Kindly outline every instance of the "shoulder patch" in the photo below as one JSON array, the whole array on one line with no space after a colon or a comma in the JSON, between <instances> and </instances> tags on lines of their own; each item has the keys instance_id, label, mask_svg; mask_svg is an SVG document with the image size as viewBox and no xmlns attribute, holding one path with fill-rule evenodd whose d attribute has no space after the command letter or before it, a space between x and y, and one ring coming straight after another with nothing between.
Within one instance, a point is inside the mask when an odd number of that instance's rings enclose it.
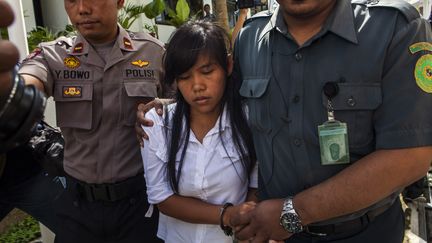
<instances>
[{"instance_id":1,"label":"shoulder patch","mask_svg":"<svg viewBox=\"0 0 432 243\"><path fill-rule=\"evenodd\" d=\"M420 17L420 15L416 8L405 0L365 0L367 1L363 1L369 8L382 7L395 9L401 12L409 22ZM359 2L357 1L352 1L355 2Z\"/></svg>"},{"instance_id":2,"label":"shoulder patch","mask_svg":"<svg viewBox=\"0 0 432 243\"><path fill-rule=\"evenodd\" d=\"M415 67L414 74L418 87L422 90L427 93L432 93L432 54L425 54L420 57L417 62ZM416 43L410 46L410 53L414 54L421 51L427 51L432 52L432 44L427 42L419 42L421 43Z\"/></svg>"},{"instance_id":3,"label":"shoulder patch","mask_svg":"<svg viewBox=\"0 0 432 243\"><path fill-rule=\"evenodd\" d=\"M21 62L24 63L30 60L35 58L37 56L41 54L42 50L42 49L38 47L36 48Z\"/></svg>"},{"instance_id":4,"label":"shoulder patch","mask_svg":"<svg viewBox=\"0 0 432 243\"><path fill-rule=\"evenodd\" d=\"M131 39L135 41L149 41L153 42L163 48L164 47L164 43L147 33L143 32L137 32L127 31Z\"/></svg>"},{"instance_id":5,"label":"shoulder patch","mask_svg":"<svg viewBox=\"0 0 432 243\"><path fill-rule=\"evenodd\" d=\"M264 11L262 11L252 16L245 21L244 25L246 25L256 20L265 18L269 18L274 14L272 13L267 10Z\"/></svg>"}]
</instances>

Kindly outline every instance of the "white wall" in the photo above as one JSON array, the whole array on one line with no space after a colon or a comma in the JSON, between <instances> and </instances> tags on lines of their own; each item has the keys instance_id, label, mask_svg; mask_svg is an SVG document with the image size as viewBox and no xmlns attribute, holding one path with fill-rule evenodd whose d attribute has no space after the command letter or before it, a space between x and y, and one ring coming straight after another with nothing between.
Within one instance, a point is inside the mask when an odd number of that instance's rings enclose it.
<instances>
[{"instance_id":1,"label":"white wall","mask_svg":"<svg viewBox=\"0 0 432 243\"><path fill-rule=\"evenodd\" d=\"M31 0L22 0L23 9L24 13L25 26L26 30L27 33L36 27L35 14L34 16L33 1Z\"/></svg>"},{"instance_id":2,"label":"white wall","mask_svg":"<svg viewBox=\"0 0 432 243\"><path fill-rule=\"evenodd\" d=\"M55 32L62 30L64 30L65 26L70 23L66 13L64 9L64 1L58 0L44 0L42 1L41 1L43 17L44 24L49 27L49 28Z\"/></svg>"}]
</instances>

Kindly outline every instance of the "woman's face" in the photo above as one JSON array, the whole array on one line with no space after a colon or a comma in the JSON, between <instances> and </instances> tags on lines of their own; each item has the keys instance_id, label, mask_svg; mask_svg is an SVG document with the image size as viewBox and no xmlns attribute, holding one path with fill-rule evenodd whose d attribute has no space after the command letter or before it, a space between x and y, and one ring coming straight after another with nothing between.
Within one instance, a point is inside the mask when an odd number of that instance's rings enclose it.
<instances>
[{"instance_id":1,"label":"woman's face","mask_svg":"<svg viewBox=\"0 0 432 243\"><path fill-rule=\"evenodd\" d=\"M186 101L190 105L191 111L191 115L219 115L221 110L221 100L223 96L225 88L227 75L222 67L207 55L200 54L195 64L186 72L180 75L176 80L178 88ZM231 66L227 69L231 72ZM231 61L229 65L232 66Z\"/></svg>"}]
</instances>

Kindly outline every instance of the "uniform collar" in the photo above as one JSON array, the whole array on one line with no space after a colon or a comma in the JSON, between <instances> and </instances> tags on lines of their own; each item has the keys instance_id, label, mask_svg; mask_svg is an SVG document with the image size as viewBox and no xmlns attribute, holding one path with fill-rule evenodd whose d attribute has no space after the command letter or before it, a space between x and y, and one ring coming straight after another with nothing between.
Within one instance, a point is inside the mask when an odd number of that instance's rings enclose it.
<instances>
[{"instance_id":1,"label":"uniform collar","mask_svg":"<svg viewBox=\"0 0 432 243\"><path fill-rule=\"evenodd\" d=\"M133 44L132 39L128 32L123 28L119 25L119 34L117 40L117 42L121 50L122 49L124 51L134 52L138 50L137 49L135 45Z\"/></svg>"},{"instance_id":2,"label":"uniform collar","mask_svg":"<svg viewBox=\"0 0 432 243\"><path fill-rule=\"evenodd\" d=\"M136 47L132 41L132 39L127 31L119 25L118 24L119 32L115 45L119 46L120 49L124 51L133 52L137 51ZM70 54L76 56L88 54L90 46L90 45L84 37L79 33L78 34L71 49L71 50Z\"/></svg>"},{"instance_id":3,"label":"uniform collar","mask_svg":"<svg viewBox=\"0 0 432 243\"><path fill-rule=\"evenodd\" d=\"M332 13L329 17L327 24L328 30L341 37L355 44L358 44L357 34L354 19L354 15L352 6L351 1L347 0L336 0L336 5Z\"/></svg>"},{"instance_id":4,"label":"uniform collar","mask_svg":"<svg viewBox=\"0 0 432 243\"><path fill-rule=\"evenodd\" d=\"M353 43L357 44L358 42L354 19L353 9L349 0L336 0L336 4L332 12L324 24L323 29L320 33L324 33L325 31L329 31ZM267 33L273 29L275 29L282 33L287 33L288 31L281 11L279 6L274 13L264 28L260 35L259 40L261 40Z\"/></svg>"}]
</instances>

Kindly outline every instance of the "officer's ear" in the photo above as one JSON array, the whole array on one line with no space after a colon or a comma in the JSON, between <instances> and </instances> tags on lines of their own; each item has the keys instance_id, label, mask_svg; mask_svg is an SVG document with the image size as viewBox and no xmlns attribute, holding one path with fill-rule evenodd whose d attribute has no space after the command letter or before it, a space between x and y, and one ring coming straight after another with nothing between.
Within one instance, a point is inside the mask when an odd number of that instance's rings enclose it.
<instances>
[{"instance_id":1,"label":"officer's ear","mask_svg":"<svg viewBox=\"0 0 432 243\"><path fill-rule=\"evenodd\" d=\"M125 1L123 0L117 0L117 7L120 11L121 8L123 8Z\"/></svg>"}]
</instances>

